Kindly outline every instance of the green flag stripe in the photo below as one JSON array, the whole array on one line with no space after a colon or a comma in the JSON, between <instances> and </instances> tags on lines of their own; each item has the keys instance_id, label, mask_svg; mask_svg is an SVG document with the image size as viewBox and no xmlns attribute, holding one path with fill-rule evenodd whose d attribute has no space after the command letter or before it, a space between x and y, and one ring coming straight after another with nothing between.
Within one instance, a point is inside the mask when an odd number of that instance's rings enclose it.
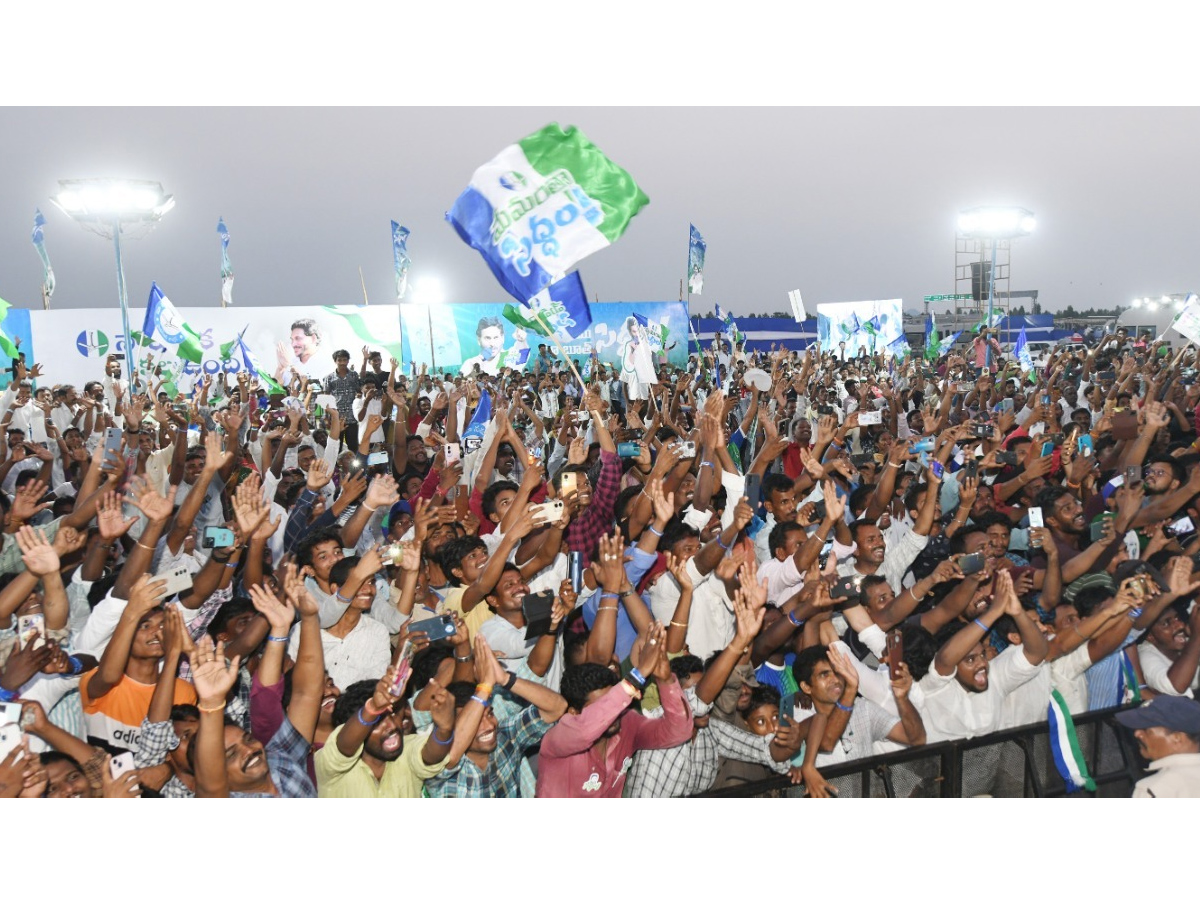
<instances>
[{"instance_id":1,"label":"green flag stripe","mask_svg":"<svg viewBox=\"0 0 1200 900\"><path fill-rule=\"evenodd\" d=\"M400 344L381 342L370 332L360 314L340 311L331 306L323 306L324 311L343 317L349 323L356 336L370 344L381 346L388 351L389 355L399 360L403 357Z\"/></svg>"},{"instance_id":2,"label":"green flag stripe","mask_svg":"<svg viewBox=\"0 0 1200 900\"><path fill-rule=\"evenodd\" d=\"M545 177L558 169L567 170L587 195L602 206L604 219L596 229L611 243L615 242L624 232L633 216L649 203L649 199L626 170L615 164L573 125L564 130L555 122L519 141L519 145L533 168Z\"/></svg>"}]
</instances>

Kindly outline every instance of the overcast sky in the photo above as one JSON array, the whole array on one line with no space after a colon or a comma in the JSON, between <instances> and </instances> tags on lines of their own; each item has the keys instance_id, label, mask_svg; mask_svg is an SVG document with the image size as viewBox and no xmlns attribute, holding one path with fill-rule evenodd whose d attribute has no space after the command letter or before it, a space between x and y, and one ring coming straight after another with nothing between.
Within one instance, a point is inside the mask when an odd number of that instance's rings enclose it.
<instances>
[{"instance_id":1,"label":"overcast sky","mask_svg":"<svg viewBox=\"0 0 1200 900\"><path fill-rule=\"evenodd\" d=\"M617 244L584 260L580 268L589 297L627 301L676 299L686 263L688 223L695 223L708 242L705 289L693 312L719 303L739 314L787 309L786 291L799 287L811 313L816 303L902 297L907 308L919 307L922 295L953 290L955 218L959 209L982 204L1018 204L1036 212L1039 228L1012 251L1012 290L1039 289L1045 308L1127 305L1131 297L1198 289L1200 227L1193 184L1200 112L1193 109L628 109L624 108L282 109L0 109L6 142L0 186L0 296L17 306L40 308L41 265L29 240L35 206L47 216L46 245L57 276L56 308L114 305L116 292L112 248L49 204L59 178L112 176L159 179L178 204L149 236L123 244L131 304L143 306L152 279L180 306L219 304L219 215L229 226L237 305L361 303L360 266L373 305L394 298L389 219L410 227L411 279L437 278L451 301L507 301L480 257L460 240L443 218L475 168L518 139L552 121L575 125L635 178L651 200Z\"/></svg>"}]
</instances>

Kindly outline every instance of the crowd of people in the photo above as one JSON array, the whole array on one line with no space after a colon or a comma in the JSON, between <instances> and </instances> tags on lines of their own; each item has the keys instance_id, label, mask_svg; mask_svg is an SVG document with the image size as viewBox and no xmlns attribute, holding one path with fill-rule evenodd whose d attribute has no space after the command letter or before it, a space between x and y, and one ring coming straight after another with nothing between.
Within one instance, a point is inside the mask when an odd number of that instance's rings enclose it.
<instances>
[{"instance_id":1,"label":"crowd of people","mask_svg":"<svg viewBox=\"0 0 1200 900\"><path fill-rule=\"evenodd\" d=\"M1153 773L1138 796L1200 796L1200 607L1195 536L1200 514L1200 393L1194 353L1113 334L1025 369L984 328L972 344L938 357L695 346L685 369L655 358L656 382L631 382L593 358L585 383L561 359L540 350L525 370L446 376L402 366L365 346L357 371L346 348L334 350L324 379L295 371L278 394L244 374L197 378L190 390L170 395L150 364L129 384L115 356L84 386L56 383L52 362L27 368L20 358L0 399L0 509L0 797L680 797L782 775L815 798L835 793L821 770L834 763L1046 721L1056 703L1064 717L1113 707ZM481 437L470 428L485 394L492 412Z\"/></svg>"}]
</instances>

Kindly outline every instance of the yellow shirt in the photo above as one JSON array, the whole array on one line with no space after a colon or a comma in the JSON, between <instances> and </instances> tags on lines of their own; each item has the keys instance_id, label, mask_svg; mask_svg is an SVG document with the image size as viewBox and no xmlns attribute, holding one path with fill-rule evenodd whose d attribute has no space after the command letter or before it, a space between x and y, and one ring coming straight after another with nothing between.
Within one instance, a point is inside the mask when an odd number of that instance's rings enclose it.
<instances>
[{"instance_id":1,"label":"yellow shirt","mask_svg":"<svg viewBox=\"0 0 1200 900\"><path fill-rule=\"evenodd\" d=\"M422 759L422 752L430 733L405 736L401 757L386 764L382 780L377 781L371 769L361 758L361 753L353 757L346 757L337 749L337 739L342 725L332 732L324 745L313 757L319 798L421 798L425 780L441 772L446 764L444 759L433 765L426 765Z\"/></svg>"},{"instance_id":2,"label":"yellow shirt","mask_svg":"<svg viewBox=\"0 0 1200 900\"><path fill-rule=\"evenodd\" d=\"M467 587L461 586L453 588L447 593L444 603L444 611L457 613L463 619L468 631L471 644L473 646L475 638L483 624L493 617L493 613L486 600L482 600L466 614L462 610L462 599Z\"/></svg>"}]
</instances>

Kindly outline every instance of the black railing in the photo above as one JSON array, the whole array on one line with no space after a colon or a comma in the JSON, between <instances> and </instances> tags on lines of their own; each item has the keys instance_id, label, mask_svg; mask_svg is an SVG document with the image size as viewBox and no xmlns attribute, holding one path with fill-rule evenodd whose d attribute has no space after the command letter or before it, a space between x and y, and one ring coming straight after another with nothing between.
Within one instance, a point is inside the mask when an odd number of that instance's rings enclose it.
<instances>
[{"instance_id":1,"label":"black railing","mask_svg":"<svg viewBox=\"0 0 1200 900\"><path fill-rule=\"evenodd\" d=\"M957 797L986 795L1000 797L1054 797L1068 795L1067 786L1053 762L1047 722L998 732L967 740L948 741L824 767L820 771L841 797ZM1141 773L1138 755L1114 718L1118 708L1085 713L1074 717L1078 741L1097 791L1078 791L1077 796L1129 797ZM786 775L694 795L701 797L804 797L804 785L794 786Z\"/></svg>"}]
</instances>

